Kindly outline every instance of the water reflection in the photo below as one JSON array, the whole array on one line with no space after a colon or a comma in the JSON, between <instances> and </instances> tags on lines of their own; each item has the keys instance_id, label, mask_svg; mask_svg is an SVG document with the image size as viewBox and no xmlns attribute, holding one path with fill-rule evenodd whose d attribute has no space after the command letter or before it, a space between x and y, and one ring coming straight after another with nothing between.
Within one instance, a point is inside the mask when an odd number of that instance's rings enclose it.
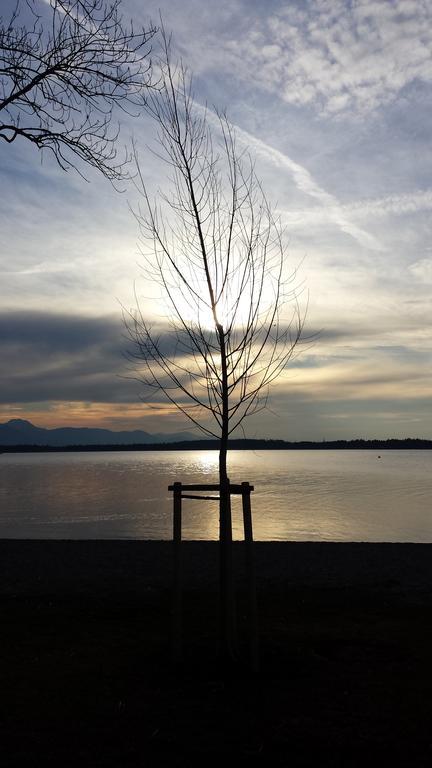
<instances>
[{"instance_id":1,"label":"water reflection","mask_svg":"<svg viewBox=\"0 0 432 768\"><path fill-rule=\"evenodd\" d=\"M217 477L218 469L218 461L219 459L217 451L199 451L193 452L189 459L191 467L195 466L197 471L199 471L206 475L212 475Z\"/></svg>"},{"instance_id":2,"label":"water reflection","mask_svg":"<svg viewBox=\"0 0 432 768\"><path fill-rule=\"evenodd\" d=\"M229 460L229 474L233 482L249 481L256 487L252 499L255 535L257 539L401 541L432 541L432 523L429 511L429 501L432 489L432 451L382 451L380 460L370 451L282 451L240 452L231 452ZM218 455L215 451L187 452L170 452L134 452L51 454L1 454L0 459L0 533L1 537L60 538L170 538L172 499L167 489L176 479L186 483L217 483ZM184 535L188 538L215 539L218 534L218 505L214 502L188 501L184 508ZM240 499L233 499L234 537L243 538Z\"/></svg>"}]
</instances>

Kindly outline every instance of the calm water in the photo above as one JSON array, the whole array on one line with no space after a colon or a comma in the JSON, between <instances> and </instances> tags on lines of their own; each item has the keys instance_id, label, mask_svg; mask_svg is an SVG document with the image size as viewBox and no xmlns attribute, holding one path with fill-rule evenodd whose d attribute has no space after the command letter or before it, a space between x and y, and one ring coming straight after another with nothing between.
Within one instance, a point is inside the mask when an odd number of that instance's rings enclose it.
<instances>
[{"instance_id":1,"label":"calm water","mask_svg":"<svg viewBox=\"0 0 432 768\"><path fill-rule=\"evenodd\" d=\"M232 451L230 459L230 475L232 482L250 481L256 489L252 496L255 538L263 540L405 541L432 542L432 519L430 503L432 492L432 451L383 451L380 459L374 451ZM29 454L0 454L0 537L19 538L135 538L157 539L170 537L172 501L166 487L177 479L187 483L217 483L217 452L120 452ZM217 502L184 501L184 537L194 539L215 539L218 533ZM240 506L236 500L233 513L235 538L242 538Z\"/></svg>"}]
</instances>

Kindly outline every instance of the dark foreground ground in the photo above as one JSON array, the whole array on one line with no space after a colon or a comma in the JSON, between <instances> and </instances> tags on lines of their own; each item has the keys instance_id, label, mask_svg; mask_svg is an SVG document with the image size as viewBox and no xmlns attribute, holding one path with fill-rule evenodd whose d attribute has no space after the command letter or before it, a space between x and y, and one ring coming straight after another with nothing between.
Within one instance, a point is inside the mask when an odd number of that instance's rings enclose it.
<instances>
[{"instance_id":1,"label":"dark foreground ground","mask_svg":"<svg viewBox=\"0 0 432 768\"><path fill-rule=\"evenodd\" d=\"M0 541L1 582L0 759L1 767L168 766L223 765L230 757L237 766L432 766L432 545L260 543L256 546L261 643L261 673L252 675L241 662L226 676L217 661L217 549L214 543L185 543L185 649L183 665L174 667L170 661L170 600L171 548L168 542L60 542ZM243 553L240 543L235 548L239 598L240 636L244 638Z\"/></svg>"}]
</instances>

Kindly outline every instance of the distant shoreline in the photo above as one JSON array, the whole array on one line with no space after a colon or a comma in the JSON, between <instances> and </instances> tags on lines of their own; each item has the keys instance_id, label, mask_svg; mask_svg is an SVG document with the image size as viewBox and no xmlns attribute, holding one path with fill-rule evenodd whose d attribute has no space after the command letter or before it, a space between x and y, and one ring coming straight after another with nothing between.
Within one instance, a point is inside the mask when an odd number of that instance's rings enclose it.
<instances>
[{"instance_id":1,"label":"distant shoreline","mask_svg":"<svg viewBox=\"0 0 432 768\"><path fill-rule=\"evenodd\" d=\"M240 439L234 439L230 441L230 450L407 450L432 450L432 440L413 438L406 439L368 440L358 439L348 440L320 441L302 441L292 442L280 440ZM213 440L189 440L180 442L158 443L79 445L50 446L46 445L10 445L0 446L0 453L29 453L123 451L175 451L218 450L218 442Z\"/></svg>"}]
</instances>

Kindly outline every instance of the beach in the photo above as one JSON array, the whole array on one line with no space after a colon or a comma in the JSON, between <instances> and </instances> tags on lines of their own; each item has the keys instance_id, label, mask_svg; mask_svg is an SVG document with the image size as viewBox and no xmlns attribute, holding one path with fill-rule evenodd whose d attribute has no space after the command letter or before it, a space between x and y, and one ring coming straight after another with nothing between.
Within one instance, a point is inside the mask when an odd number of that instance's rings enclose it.
<instances>
[{"instance_id":1,"label":"beach","mask_svg":"<svg viewBox=\"0 0 432 768\"><path fill-rule=\"evenodd\" d=\"M170 541L61 541L1 540L0 545L1 579L1 737L3 766L165 766L216 765L231 757L238 765L359 766L367 762L383 766L427 766L431 761L430 715L432 702L432 550L429 544L258 542L255 547L260 639L260 670L252 673L247 663L247 610L243 543L233 544L238 603L239 661L224 675L218 660L218 547L214 542L185 542L182 546L184 597L182 662L172 663L170 650L173 560Z\"/></svg>"}]
</instances>

